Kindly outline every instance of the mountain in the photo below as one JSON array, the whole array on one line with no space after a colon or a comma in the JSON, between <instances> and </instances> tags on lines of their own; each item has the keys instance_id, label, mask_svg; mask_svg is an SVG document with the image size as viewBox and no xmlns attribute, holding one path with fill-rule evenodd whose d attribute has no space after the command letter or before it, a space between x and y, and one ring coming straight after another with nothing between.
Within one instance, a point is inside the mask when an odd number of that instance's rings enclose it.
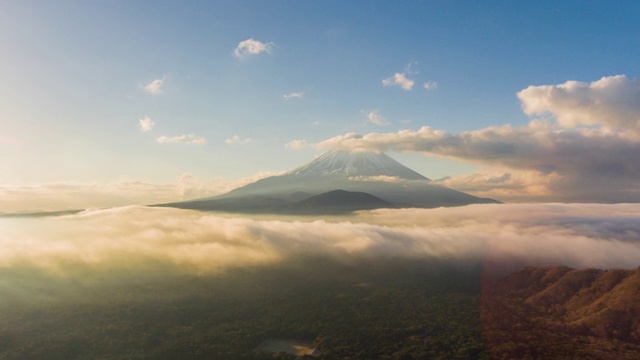
<instances>
[{"instance_id":1,"label":"mountain","mask_svg":"<svg viewBox=\"0 0 640 360\"><path fill-rule=\"evenodd\" d=\"M640 359L640 269L629 270L615 269L604 270L596 269L573 269L563 266L528 267L514 273L484 288L482 309L485 338L493 358L582 358L605 359Z\"/></svg>"},{"instance_id":2,"label":"mountain","mask_svg":"<svg viewBox=\"0 0 640 360\"><path fill-rule=\"evenodd\" d=\"M341 213L347 213L359 210L364 210L382 208L393 208L392 204L370 194L362 192L353 192L342 190L334 190L307 198L297 202L287 208L298 213L326 213L330 214Z\"/></svg>"},{"instance_id":3,"label":"mountain","mask_svg":"<svg viewBox=\"0 0 640 360\"><path fill-rule=\"evenodd\" d=\"M430 180L420 174L401 164L390 157L383 153L359 152L351 152L336 150L332 150L325 153L308 163L285 173L287 175L311 178L324 177L359 177L384 176L395 177L407 180Z\"/></svg>"},{"instance_id":4,"label":"mountain","mask_svg":"<svg viewBox=\"0 0 640 360\"><path fill-rule=\"evenodd\" d=\"M396 161L384 153L362 152L352 152L340 150L332 150L303 165L281 175L265 178L233 190L223 195L183 202L159 205L181 208L243 212L286 212L297 207L311 208L318 200L309 200L314 196L324 194L322 198L324 209L335 208L348 208L358 210L386 207L410 207L429 208L445 206L459 206L480 203L499 203L492 199L481 198L431 183L429 179ZM343 193L325 194L341 189ZM309 198L306 205L297 203ZM328 206L327 202L336 202L332 206ZM365 200L362 193L369 195ZM351 196L346 198L337 194ZM380 202L370 201L374 198ZM350 193L360 193L357 196Z\"/></svg>"}]
</instances>

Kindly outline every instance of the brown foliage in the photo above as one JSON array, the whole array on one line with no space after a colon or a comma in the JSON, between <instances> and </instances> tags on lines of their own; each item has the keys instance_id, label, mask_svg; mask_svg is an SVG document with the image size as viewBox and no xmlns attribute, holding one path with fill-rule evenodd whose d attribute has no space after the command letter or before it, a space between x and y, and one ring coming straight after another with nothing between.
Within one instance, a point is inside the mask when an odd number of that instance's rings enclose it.
<instances>
[{"instance_id":1,"label":"brown foliage","mask_svg":"<svg viewBox=\"0 0 640 360\"><path fill-rule=\"evenodd\" d=\"M496 282L483 290L482 315L486 345L493 358L578 358L601 359L640 359L640 270L600 270L594 269L576 270L560 266L546 267L527 267Z\"/></svg>"}]
</instances>

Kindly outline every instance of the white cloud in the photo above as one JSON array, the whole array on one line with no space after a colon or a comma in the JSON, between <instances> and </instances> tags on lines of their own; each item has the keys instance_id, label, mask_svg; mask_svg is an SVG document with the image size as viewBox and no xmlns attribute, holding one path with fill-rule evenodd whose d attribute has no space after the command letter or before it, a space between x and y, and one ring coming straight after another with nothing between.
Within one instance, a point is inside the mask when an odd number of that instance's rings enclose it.
<instances>
[{"instance_id":1,"label":"white cloud","mask_svg":"<svg viewBox=\"0 0 640 360\"><path fill-rule=\"evenodd\" d=\"M145 91L151 94L156 95L162 93L162 88L164 85L165 78L164 77L160 79L155 79L150 82L143 87Z\"/></svg>"},{"instance_id":2,"label":"white cloud","mask_svg":"<svg viewBox=\"0 0 640 360\"><path fill-rule=\"evenodd\" d=\"M381 115L376 111L371 111L367 116L368 120L372 123L381 126L389 125L391 123L387 120Z\"/></svg>"},{"instance_id":3,"label":"white cloud","mask_svg":"<svg viewBox=\"0 0 640 360\"><path fill-rule=\"evenodd\" d=\"M403 89L408 91L412 89L414 85L414 81L407 78L404 73L395 73L393 76L382 80L383 86L399 86Z\"/></svg>"},{"instance_id":4,"label":"white cloud","mask_svg":"<svg viewBox=\"0 0 640 360\"><path fill-rule=\"evenodd\" d=\"M184 135L172 136L173 137L165 136L161 136L156 139L158 143L174 143L195 144L199 145L201 144L205 144L206 140L202 137L196 136L192 134L182 134Z\"/></svg>"},{"instance_id":5,"label":"white cloud","mask_svg":"<svg viewBox=\"0 0 640 360\"><path fill-rule=\"evenodd\" d=\"M408 180L400 178L396 176L379 175L375 176L349 176L349 180L355 181L372 182L383 182L399 184L407 184L420 182L424 183L425 181L428 182L428 180Z\"/></svg>"},{"instance_id":6,"label":"white cloud","mask_svg":"<svg viewBox=\"0 0 640 360\"><path fill-rule=\"evenodd\" d=\"M133 180L99 183L86 183L68 182L33 184L0 184L0 196L3 200L0 206L0 212L12 213L29 212L111 207L135 204L139 205L163 203L215 195L232 189L235 183L218 178L204 181L186 173L174 183L157 184Z\"/></svg>"},{"instance_id":7,"label":"white cloud","mask_svg":"<svg viewBox=\"0 0 640 360\"><path fill-rule=\"evenodd\" d=\"M559 122L532 120L528 125L515 127L511 125L494 126L483 129L453 134L425 126L417 130L403 130L393 133L346 134L337 136L314 145L323 148L339 148L360 151L413 151L430 155L445 156L494 168L511 173L523 189L534 190L524 196L533 200L536 194L540 196L538 200L615 202L640 201L640 155L640 132L636 124L640 116L640 100L633 102L640 92L640 81L629 81L624 77L618 76L599 80L591 84L572 83L555 86L530 87L519 93L525 111L531 115L546 111L552 112ZM474 183L481 178L473 178Z\"/></svg>"},{"instance_id":8,"label":"white cloud","mask_svg":"<svg viewBox=\"0 0 640 360\"><path fill-rule=\"evenodd\" d=\"M531 115L549 113L555 116L559 125L566 128L571 128L582 125L598 125L616 128L627 128L640 132L640 79L629 80L625 75L605 77L590 83L575 81L568 81L562 84L556 85L530 86L517 94L522 103L522 108L526 114Z\"/></svg>"},{"instance_id":9,"label":"white cloud","mask_svg":"<svg viewBox=\"0 0 640 360\"><path fill-rule=\"evenodd\" d=\"M542 179L546 176L552 176L556 183L548 183L548 191L554 193L558 200L619 202L624 201L640 201L640 182L637 176L640 171L640 139L625 132L615 132L598 129L557 129L548 123L533 121L528 126L519 127L507 125L456 134L452 134L425 126L416 131L402 130L395 133L371 133L363 135L351 133L330 138L314 146L324 148L339 148L357 151L411 151L440 156L446 156L483 165L525 171L532 171L540 175L537 179Z\"/></svg>"},{"instance_id":10,"label":"white cloud","mask_svg":"<svg viewBox=\"0 0 640 360\"><path fill-rule=\"evenodd\" d=\"M427 90L434 90L438 88L438 83L434 81L430 81L423 84L423 88Z\"/></svg>"},{"instance_id":11,"label":"white cloud","mask_svg":"<svg viewBox=\"0 0 640 360\"><path fill-rule=\"evenodd\" d=\"M155 123L152 119L147 116L144 117L139 119L138 120L138 125L139 129L143 132L147 132L151 130L155 125Z\"/></svg>"},{"instance_id":12,"label":"white cloud","mask_svg":"<svg viewBox=\"0 0 640 360\"><path fill-rule=\"evenodd\" d=\"M238 43L238 44L234 51L235 56L239 58L247 56L256 55L264 52L271 53L273 43L263 43L259 41L252 38L249 38Z\"/></svg>"},{"instance_id":13,"label":"white cloud","mask_svg":"<svg viewBox=\"0 0 640 360\"><path fill-rule=\"evenodd\" d=\"M309 147L310 145L307 141L303 140L293 140L285 144L285 147L290 149L294 149L298 150L299 149L303 149Z\"/></svg>"},{"instance_id":14,"label":"white cloud","mask_svg":"<svg viewBox=\"0 0 640 360\"><path fill-rule=\"evenodd\" d=\"M473 194L477 196L498 199L511 203L517 202L521 203L540 202L574 201L579 200L571 197L576 195L569 191L560 192L556 188L564 181L564 177L555 173L546 174L533 170L493 169L482 170L468 174L435 180L434 183L442 185L461 191Z\"/></svg>"},{"instance_id":15,"label":"white cloud","mask_svg":"<svg viewBox=\"0 0 640 360\"><path fill-rule=\"evenodd\" d=\"M180 178L173 182L161 184L129 179L113 182L96 182L90 183L68 182L29 184L0 183L0 213L17 213L110 207L130 205L144 205L164 203L207 197L218 195L248 184L263 178L281 174L281 172L262 171L240 179L226 179L219 177L204 179L188 173L183 174Z\"/></svg>"},{"instance_id":16,"label":"white cloud","mask_svg":"<svg viewBox=\"0 0 640 360\"><path fill-rule=\"evenodd\" d=\"M418 74L418 71L414 69L418 62L413 61L415 62L411 62L407 65L402 73L396 73L392 76L384 79L382 81L383 86L398 86L407 91L412 90L415 84L414 80L408 78L408 75L414 75ZM438 88L438 83L435 81L430 81L423 83L422 87L427 90L434 90Z\"/></svg>"},{"instance_id":17,"label":"white cloud","mask_svg":"<svg viewBox=\"0 0 640 360\"><path fill-rule=\"evenodd\" d=\"M242 138L237 135L233 135L233 136L226 139L225 138L225 143L228 144L247 144L252 142L253 140L249 138Z\"/></svg>"},{"instance_id":18,"label":"white cloud","mask_svg":"<svg viewBox=\"0 0 640 360\"><path fill-rule=\"evenodd\" d=\"M285 101L290 99L303 98L305 94L304 92L293 92L295 93L284 94L283 97Z\"/></svg>"},{"instance_id":19,"label":"white cloud","mask_svg":"<svg viewBox=\"0 0 640 360\"><path fill-rule=\"evenodd\" d=\"M73 279L85 277L87 271L111 274L120 269L134 270L162 266L164 271L201 274L211 273L230 268L265 265L303 256L326 256L348 262L361 258L376 259L436 259L468 262L485 261L488 265L502 260L514 266L560 264L574 267L635 268L640 262L640 243L636 242L640 229L640 205L577 205L543 204L539 205L475 205L455 208L380 210L359 213L355 216L323 220L312 218L279 218L275 220L261 220L244 217L233 217L167 208L126 207L84 212L76 215L43 219L3 219L4 226L0 228L0 267L5 275L14 272L25 275L25 269L32 268ZM0 282L0 293L8 286L7 282Z\"/></svg>"}]
</instances>

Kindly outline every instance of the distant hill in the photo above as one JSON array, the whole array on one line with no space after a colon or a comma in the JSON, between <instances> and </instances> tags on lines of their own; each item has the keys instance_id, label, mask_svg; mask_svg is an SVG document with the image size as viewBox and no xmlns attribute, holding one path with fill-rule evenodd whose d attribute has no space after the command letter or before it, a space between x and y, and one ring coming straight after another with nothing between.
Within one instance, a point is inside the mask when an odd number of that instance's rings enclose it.
<instances>
[{"instance_id":1,"label":"distant hill","mask_svg":"<svg viewBox=\"0 0 640 360\"><path fill-rule=\"evenodd\" d=\"M492 354L497 358L583 358L606 359L640 359L640 269L630 270L605 270L591 269L577 270L562 266L528 267L510 275L485 289L483 296L483 321L486 335Z\"/></svg>"},{"instance_id":2,"label":"distant hill","mask_svg":"<svg viewBox=\"0 0 640 360\"><path fill-rule=\"evenodd\" d=\"M350 211L389 207L409 207L430 208L446 206L458 206L481 203L500 203L496 200L477 197L439 185L432 184L429 179L401 164L383 153L338 151L332 149L310 162L283 174L262 179L219 196L158 205L192 209L264 213L286 208L310 209L314 206L325 206L324 202L331 202L335 208L341 207ZM370 200L351 194L349 198L343 196L352 193L367 193ZM330 193L337 190L345 191L322 196L323 201L311 197ZM305 203L296 204L305 200L310 200Z\"/></svg>"},{"instance_id":3,"label":"distant hill","mask_svg":"<svg viewBox=\"0 0 640 360\"><path fill-rule=\"evenodd\" d=\"M390 208L394 206L390 203L370 194L362 192L354 192L342 190L334 190L328 192L313 196L297 202L290 207L290 209L302 212L346 213L358 210L364 210L382 208Z\"/></svg>"}]
</instances>

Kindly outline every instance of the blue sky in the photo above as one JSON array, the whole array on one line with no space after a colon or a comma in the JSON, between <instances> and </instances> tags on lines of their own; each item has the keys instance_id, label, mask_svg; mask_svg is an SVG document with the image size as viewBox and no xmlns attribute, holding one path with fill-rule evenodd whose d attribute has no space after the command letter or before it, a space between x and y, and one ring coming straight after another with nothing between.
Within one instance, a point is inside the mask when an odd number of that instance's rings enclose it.
<instances>
[{"instance_id":1,"label":"blue sky","mask_svg":"<svg viewBox=\"0 0 640 360\"><path fill-rule=\"evenodd\" d=\"M453 136L507 124L517 128L527 127L534 118L545 117L555 126L568 130L567 122L558 121L567 111L551 106L526 115L518 92L531 86L557 86L573 79L590 85L604 77L627 75L620 87L631 93L628 104L640 98L634 91L640 68L640 3L633 1L496 1L490 2L412 1L376 2L334 1L102 1L0 1L0 184L5 187L45 184L109 184L118 183L172 184L186 177L201 190L213 182L228 184L257 173L285 171L309 160L325 148L316 145L346 134L416 132L425 125ZM503 162L495 172L483 171L494 163L457 152L387 145L391 155L430 178L455 177L457 182L447 183L471 191L475 188L464 184L483 175L486 182L507 173L514 178L533 170L539 176L568 176L547 164L523 169ZM236 56L233 50L250 38L265 46L265 52ZM577 121L572 128L617 126L620 131L622 122ZM294 139L310 145L302 149L287 147ZM413 81L411 89L402 89L402 79ZM147 132L141 129L139 120L147 118ZM624 149L637 151L635 139ZM637 189L637 181L631 180L630 190ZM595 96L587 100L600 104Z\"/></svg>"}]
</instances>

